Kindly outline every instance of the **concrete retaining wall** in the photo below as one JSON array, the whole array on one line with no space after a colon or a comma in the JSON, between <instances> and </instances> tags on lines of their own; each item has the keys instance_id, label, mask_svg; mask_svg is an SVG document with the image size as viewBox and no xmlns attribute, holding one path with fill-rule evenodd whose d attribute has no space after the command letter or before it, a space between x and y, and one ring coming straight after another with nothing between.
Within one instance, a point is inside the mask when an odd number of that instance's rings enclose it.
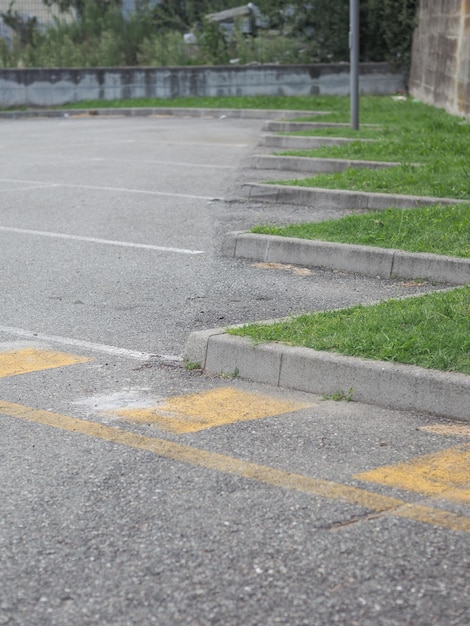
<instances>
[{"instance_id":1,"label":"concrete retaining wall","mask_svg":"<svg viewBox=\"0 0 470 626\"><path fill-rule=\"evenodd\" d=\"M349 64L317 64L307 65L276 66L272 65L199 67L150 68L23 69L0 69L0 107L18 106L45 107L98 99L110 101L115 99L152 97L169 98L196 96L310 95L347 95L349 91ZM401 72L392 71L386 63L371 63L360 65L360 88L362 93L373 94L391 94L403 89L403 77Z\"/></svg>"},{"instance_id":2,"label":"concrete retaining wall","mask_svg":"<svg viewBox=\"0 0 470 626\"><path fill-rule=\"evenodd\" d=\"M470 0L420 0L419 23L414 35L412 62L409 85L411 94L426 103L443 108L452 114L470 117Z\"/></svg>"}]
</instances>

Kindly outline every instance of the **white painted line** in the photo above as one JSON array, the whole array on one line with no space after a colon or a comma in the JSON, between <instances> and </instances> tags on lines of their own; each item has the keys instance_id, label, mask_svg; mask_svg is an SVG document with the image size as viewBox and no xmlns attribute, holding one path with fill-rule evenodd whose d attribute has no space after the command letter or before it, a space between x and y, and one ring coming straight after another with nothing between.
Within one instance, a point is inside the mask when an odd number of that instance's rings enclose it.
<instances>
[{"instance_id":1,"label":"white painted line","mask_svg":"<svg viewBox=\"0 0 470 626\"><path fill-rule=\"evenodd\" d=\"M78 188L102 191L120 192L127 193L132 193L150 195L191 199L199 199L209 201L214 201L221 199L213 196L206 196L191 194L182 194L171 192L164 192L127 188L121 188L101 186L94 186L74 184L60 184L55 185L67 188Z\"/></svg>"},{"instance_id":2,"label":"white painted line","mask_svg":"<svg viewBox=\"0 0 470 626\"><path fill-rule=\"evenodd\" d=\"M132 248L144 249L157 251L191 255L197 255L204 254L204 251L196 250L165 247L147 244L142 244L103 239L91 237L80 236L68 234L50 232L46 231L32 230L0 226L0 231L22 234L79 241L108 245Z\"/></svg>"},{"instance_id":3,"label":"white painted line","mask_svg":"<svg viewBox=\"0 0 470 626\"><path fill-rule=\"evenodd\" d=\"M53 343L107 354L114 356L146 361L158 358L162 360L178 362L183 359L178 355L163 355L131 350L103 344L59 336L45 334L28 330L5 326L0 326L0 332L7 334L45 342L46 343Z\"/></svg>"},{"instance_id":4,"label":"white painted line","mask_svg":"<svg viewBox=\"0 0 470 626\"><path fill-rule=\"evenodd\" d=\"M22 191L26 191L46 189L55 187L55 185L46 185L42 184L40 185L38 184L34 185L32 184L28 186L6 187L0 187L0 190L2 193L11 191L15 192Z\"/></svg>"},{"instance_id":5,"label":"white painted line","mask_svg":"<svg viewBox=\"0 0 470 626\"><path fill-rule=\"evenodd\" d=\"M28 185L33 185L37 188L53 188L58 186L58 184L45 182L29 180L19 179L15 179L1 178L0 183L9 183Z\"/></svg>"},{"instance_id":6,"label":"white painted line","mask_svg":"<svg viewBox=\"0 0 470 626\"><path fill-rule=\"evenodd\" d=\"M192 199L198 199L210 201L217 201L222 199L215 197L190 194L181 194L170 192L164 192L127 188L101 186L61 183L44 183L44 188L56 188L60 187L65 188L88 189L93 190L141 194ZM30 184L40 185L41 181L35 181L16 179L0 179L0 183L2 182Z\"/></svg>"},{"instance_id":7,"label":"white painted line","mask_svg":"<svg viewBox=\"0 0 470 626\"><path fill-rule=\"evenodd\" d=\"M234 143L212 142L190 141L183 141L167 140L164 138L156 138L153 140L138 140L138 144L149 144L156 145L154 144L176 145L207 146L213 147L216 146L220 146L232 148L243 148L248 147L256 144L242 143Z\"/></svg>"},{"instance_id":8,"label":"white painted line","mask_svg":"<svg viewBox=\"0 0 470 626\"><path fill-rule=\"evenodd\" d=\"M238 166L230 165L211 164L205 163L183 162L175 161L142 159L137 162L140 164L155 164L175 166L217 169L234 169ZM136 160L128 159L121 159L113 158L100 157L96 158L88 159L83 158L80 162L87 161L92 161L126 163L136 163Z\"/></svg>"},{"instance_id":9,"label":"white painted line","mask_svg":"<svg viewBox=\"0 0 470 626\"><path fill-rule=\"evenodd\" d=\"M43 154L21 154L9 153L10 161L12 156L24 159L28 158L36 164L39 158L42 164L47 163L49 165L58 163L63 164L64 162L71 163L88 163L92 162L119 163L131 163L136 164L136 159L124 159L101 157L70 157L62 154L58 160L57 154L53 155ZM236 169L237 165L226 165L205 163L185 162L164 160L152 159L139 159L137 164L154 164L180 167L188 167L214 169Z\"/></svg>"}]
</instances>

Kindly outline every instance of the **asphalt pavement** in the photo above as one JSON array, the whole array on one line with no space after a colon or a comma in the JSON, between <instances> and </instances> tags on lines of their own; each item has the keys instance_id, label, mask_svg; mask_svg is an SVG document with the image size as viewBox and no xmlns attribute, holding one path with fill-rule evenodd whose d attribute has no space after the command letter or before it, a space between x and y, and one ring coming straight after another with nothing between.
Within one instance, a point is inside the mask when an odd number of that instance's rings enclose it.
<instances>
[{"instance_id":1,"label":"asphalt pavement","mask_svg":"<svg viewBox=\"0 0 470 626\"><path fill-rule=\"evenodd\" d=\"M298 625L464 625L470 621L469 583L468 425L423 413L393 410L240 380L235 371L220 377L185 368L181 356L192 331L429 291L437 285L409 280L393 280L319 269L301 271L292 265L268 264L222 255L224 234L269 221L280 223L339 215L330 208L274 204L247 199L242 190L243 182L269 178L269 172L252 172L249 159L259 150L262 119L200 116L101 117L84 115L57 118L0 120L0 427L1 431L0 624L31 625L145 624Z\"/></svg>"}]
</instances>

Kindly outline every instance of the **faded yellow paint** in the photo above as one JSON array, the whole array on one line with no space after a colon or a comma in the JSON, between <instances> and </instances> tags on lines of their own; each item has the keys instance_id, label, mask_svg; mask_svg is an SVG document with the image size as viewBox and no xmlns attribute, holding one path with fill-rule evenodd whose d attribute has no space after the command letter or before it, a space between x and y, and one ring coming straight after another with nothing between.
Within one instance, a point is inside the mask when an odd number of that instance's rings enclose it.
<instances>
[{"instance_id":1,"label":"faded yellow paint","mask_svg":"<svg viewBox=\"0 0 470 626\"><path fill-rule=\"evenodd\" d=\"M445 436L456 436L461 437L470 438L470 425L464 424L438 424L434 425L422 426L419 430Z\"/></svg>"},{"instance_id":2,"label":"faded yellow paint","mask_svg":"<svg viewBox=\"0 0 470 626\"><path fill-rule=\"evenodd\" d=\"M289 264L284 264L273 262L258 262L251 265L256 268L267 269L275 269L291 271L295 274L300 275L311 275L314 273L311 269L297 266Z\"/></svg>"},{"instance_id":3,"label":"faded yellow paint","mask_svg":"<svg viewBox=\"0 0 470 626\"><path fill-rule=\"evenodd\" d=\"M384 515L388 514L442 527L450 530L470 533L470 518L432 507L411 505L402 500L373 493L366 490L289 472L249 462L223 455L160 439L148 437L104 425L46 411L38 410L17 404L0 401L0 414L22 419L122 445L151 452L169 459L202 467L220 472L236 475L280 488L296 490L314 496L337 500L361 506Z\"/></svg>"},{"instance_id":4,"label":"faded yellow paint","mask_svg":"<svg viewBox=\"0 0 470 626\"><path fill-rule=\"evenodd\" d=\"M26 348L18 350L0 352L0 378L5 377L20 375L37 371L67 366L90 361L92 359L75 355L46 350L40 350L33 348Z\"/></svg>"},{"instance_id":5,"label":"faded yellow paint","mask_svg":"<svg viewBox=\"0 0 470 626\"><path fill-rule=\"evenodd\" d=\"M154 407L142 409L126 409L118 410L117 414L132 422L137 423L155 424L162 430L178 434L197 432L206 429L242 421L254 420L292 412L311 406L311 404L283 400L256 393L249 393L232 388L221 388L206 392L169 398L164 404Z\"/></svg>"},{"instance_id":6,"label":"faded yellow paint","mask_svg":"<svg viewBox=\"0 0 470 626\"><path fill-rule=\"evenodd\" d=\"M427 496L440 497L460 502L470 502L470 443L462 446L452 448L412 459L406 462L379 468L357 474L355 478L362 480L381 484L423 494Z\"/></svg>"}]
</instances>

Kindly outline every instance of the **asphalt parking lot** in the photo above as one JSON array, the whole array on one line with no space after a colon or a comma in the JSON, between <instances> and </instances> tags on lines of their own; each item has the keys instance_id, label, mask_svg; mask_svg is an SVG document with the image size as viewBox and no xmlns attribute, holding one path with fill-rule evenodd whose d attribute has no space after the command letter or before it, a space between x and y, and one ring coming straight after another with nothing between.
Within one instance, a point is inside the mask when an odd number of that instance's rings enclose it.
<instances>
[{"instance_id":1,"label":"asphalt parking lot","mask_svg":"<svg viewBox=\"0 0 470 626\"><path fill-rule=\"evenodd\" d=\"M184 368L180 357L190 331L405 295L434 287L409 281L389 281L341 273L259 264L220 255L223 234L265 221L298 221L313 216L311 207L268 206L245 201L241 183L254 177L248 158L256 151L263 122L249 119L148 117L81 117L0 121L0 421L1 427L0 624L187 624L260 625L277 624L464 625L470 621L468 582L470 524L468 475L469 426L425 415L394 411L272 388L231 377L210 377ZM315 220L330 216L320 207L315 207Z\"/></svg>"}]
</instances>

